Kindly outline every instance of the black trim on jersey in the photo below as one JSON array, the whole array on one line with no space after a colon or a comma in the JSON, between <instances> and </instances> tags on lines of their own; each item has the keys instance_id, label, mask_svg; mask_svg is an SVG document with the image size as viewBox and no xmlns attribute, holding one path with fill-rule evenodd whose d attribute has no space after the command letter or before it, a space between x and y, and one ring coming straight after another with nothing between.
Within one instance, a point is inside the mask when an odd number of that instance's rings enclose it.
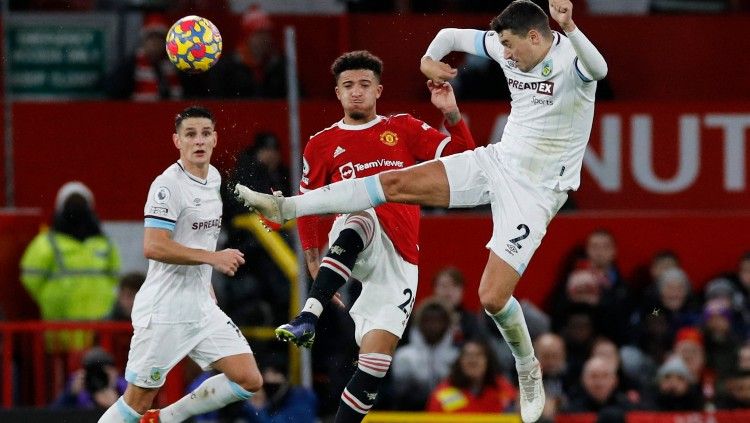
<instances>
[{"instance_id":1,"label":"black trim on jersey","mask_svg":"<svg viewBox=\"0 0 750 423\"><path fill-rule=\"evenodd\" d=\"M202 185L207 185L208 179L208 178L204 181L199 179L191 174L185 170L183 166L178 162L176 162L176 163L180 168L188 177L190 179Z\"/></svg>"},{"instance_id":2,"label":"black trim on jersey","mask_svg":"<svg viewBox=\"0 0 750 423\"><path fill-rule=\"evenodd\" d=\"M593 81L593 79L587 79L578 66L578 58L577 56L574 60L574 64L576 72L581 80L588 83Z\"/></svg>"},{"instance_id":3,"label":"black trim on jersey","mask_svg":"<svg viewBox=\"0 0 750 423\"><path fill-rule=\"evenodd\" d=\"M484 36L483 34L482 44L485 56L490 59L492 59L492 56L490 56L486 44L487 33L490 31L485 31Z\"/></svg>"},{"instance_id":4,"label":"black trim on jersey","mask_svg":"<svg viewBox=\"0 0 750 423\"><path fill-rule=\"evenodd\" d=\"M150 218L159 220L171 223L176 223L176 220L172 220L167 218L162 217L153 215L145 215L144 218Z\"/></svg>"},{"instance_id":5,"label":"black trim on jersey","mask_svg":"<svg viewBox=\"0 0 750 423\"><path fill-rule=\"evenodd\" d=\"M556 40L555 45L559 45L560 42L562 37L560 33L556 32L553 34L556 35L557 39L557 42Z\"/></svg>"}]
</instances>

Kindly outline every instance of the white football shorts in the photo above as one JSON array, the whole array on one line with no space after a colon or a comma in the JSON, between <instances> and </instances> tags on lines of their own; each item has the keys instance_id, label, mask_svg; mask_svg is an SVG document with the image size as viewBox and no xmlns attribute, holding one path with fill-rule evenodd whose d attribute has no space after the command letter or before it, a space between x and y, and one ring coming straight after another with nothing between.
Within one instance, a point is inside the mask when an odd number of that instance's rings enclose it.
<instances>
[{"instance_id":1,"label":"white football shorts","mask_svg":"<svg viewBox=\"0 0 750 423\"><path fill-rule=\"evenodd\" d=\"M488 203L492 206L493 232L487 247L522 275L545 234L548 225L567 199L567 191L558 191L534 184L517 169L510 168L503 159L495 144L488 147L479 147L474 150L440 158L445 167L449 183L451 208L472 207Z\"/></svg>"},{"instance_id":2,"label":"white football shorts","mask_svg":"<svg viewBox=\"0 0 750 423\"><path fill-rule=\"evenodd\" d=\"M215 361L228 356L252 352L247 340L230 318L216 306L213 314L208 320L208 324L201 322L177 324L161 324L152 322L146 327L134 327L134 333L131 341L125 375L127 382L143 388L160 388L165 382L167 373L187 355L204 370L209 370Z\"/></svg>"},{"instance_id":3,"label":"white football shorts","mask_svg":"<svg viewBox=\"0 0 750 423\"><path fill-rule=\"evenodd\" d=\"M352 271L352 278L359 280L362 284L362 292L351 308L350 314L355 324L355 340L359 346L364 335L374 329L385 330L401 338L414 305L418 281L418 267L404 260L396 250L393 244L381 227L373 208L364 211L374 220L374 232L372 242L360 253ZM329 245L332 245L345 225L347 215L341 215L336 218L329 234Z\"/></svg>"}]
</instances>

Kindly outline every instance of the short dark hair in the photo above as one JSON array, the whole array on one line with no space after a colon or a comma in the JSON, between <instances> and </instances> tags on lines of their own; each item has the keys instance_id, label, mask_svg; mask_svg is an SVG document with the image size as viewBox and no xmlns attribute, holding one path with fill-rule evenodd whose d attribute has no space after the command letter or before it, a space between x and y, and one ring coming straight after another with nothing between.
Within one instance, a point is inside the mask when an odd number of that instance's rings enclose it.
<instances>
[{"instance_id":1,"label":"short dark hair","mask_svg":"<svg viewBox=\"0 0 750 423\"><path fill-rule=\"evenodd\" d=\"M452 364L448 378L452 385L462 389L471 388L472 382L468 376L464 373L460 362L466 351L466 345L471 344L479 346L482 350L487 360L486 371L482 378L481 390L487 387L497 387L497 375L500 374L500 366L489 345L484 341L478 338L467 340L461 348L459 356Z\"/></svg>"},{"instance_id":2,"label":"short dark hair","mask_svg":"<svg viewBox=\"0 0 750 423\"><path fill-rule=\"evenodd\" d=\"M433 287L438 279L443 275L447 275L454 283L454 285L463 287L465 282L464 277L462 273L458 268L451 266L441 269L433 278Z\"/></svg>"},{"instance_id":3,"label":"short dark hair","mask_svg":"<svg viewBox=\"0 0 750 423\"><path fill-rule=\"evenodd\" d=\"M358 50L345 53L337 58L333 63L331 67L331 71L334 76L334 81L337 82L341 73L348 70L371 70L380 82L383 70L383 63L380 58L365 50Z\"/></svg>"},{"instance_id":4,"label":"short dark hair","mask_svg":"<svg viewBox=\"0 0 750 423\"><path fill-rule=\"evenodd\" d=\"M211 111L206 108L199 106L190 106L179 112L175 117L175 132L177 132L182 121L188 118L206 118L210 120L215 125L216 121Z\"/></svg>"},{"instance_id":5,"label":"short dark hair","mask_svg":"<svg viewBox=\"0 0 750 423\"><path fill-rule=\"evenodd\" d=\"M535 29L544 36L548 38L552 36L552 32L549 23L548 16L540 6L529 0L516 0L511 3L497 16L490 23L490 28L499 34L504 30L508 30L513 34L518 36L525 37L531 29Z\"/></svg>"}]
</instances>

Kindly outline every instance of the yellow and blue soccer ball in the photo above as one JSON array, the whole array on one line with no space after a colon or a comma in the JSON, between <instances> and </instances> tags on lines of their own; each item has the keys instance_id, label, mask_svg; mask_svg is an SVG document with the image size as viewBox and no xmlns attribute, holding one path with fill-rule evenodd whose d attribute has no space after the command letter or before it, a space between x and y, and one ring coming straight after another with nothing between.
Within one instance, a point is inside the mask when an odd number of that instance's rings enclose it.
<instances>
[{"instance_id":1,"label":"yellow and blue soccer ball","mask_svg":"<svg viewBox=\"0 0 750 423\"><path fill-rule=\"evenodd\" d=\"M218 62L222 51L222 38L216 26L207 19L192 15L179 19L168 31L166 39L166 51L171 62L181 71L192 73L198 73L206 71Z\"/></svg>"}]
</instances>

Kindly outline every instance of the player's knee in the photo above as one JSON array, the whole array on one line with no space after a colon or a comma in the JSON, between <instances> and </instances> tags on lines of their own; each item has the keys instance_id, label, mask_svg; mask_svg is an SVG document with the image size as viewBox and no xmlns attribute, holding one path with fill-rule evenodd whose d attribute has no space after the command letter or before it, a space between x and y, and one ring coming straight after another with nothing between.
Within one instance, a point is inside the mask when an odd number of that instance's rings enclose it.
<instances>
[{"instance_id":1,"label":"player's knee","mask_svg":"<svg viewBox=\"0 0 750 423\"><path fill-rule=\"evenodd\" d=\"M489 286L482 286L480 285L478 293L479 299L484 309L493 314L495 314L501 310L506 304L510 297L506 296Z\"/></svg>"},{"instance_id":2,"label":"player's knee","mask_svg":"<svg viewBox=\"0 0 750 423\"><path fill-rule=\"evenodd\" d=\"M256 392L262 388L263 384L263 380L261 375L258 370L251 370L242 375L238 380L234 380L234 382L241 386L244 390L251 392Z\"/></svg>"},{"instance_id":3,"label":"player's knee","mask_svg":"<svg viewBox=\"0 0 750 423\"><path fill-rule=\"evenodd\" d=\"M380 181L386 200L391 201L397 200L404 194L405 182L402 176L403 174L397 171L385 171L379 175Z\"/></svg>"}]
</instances>

